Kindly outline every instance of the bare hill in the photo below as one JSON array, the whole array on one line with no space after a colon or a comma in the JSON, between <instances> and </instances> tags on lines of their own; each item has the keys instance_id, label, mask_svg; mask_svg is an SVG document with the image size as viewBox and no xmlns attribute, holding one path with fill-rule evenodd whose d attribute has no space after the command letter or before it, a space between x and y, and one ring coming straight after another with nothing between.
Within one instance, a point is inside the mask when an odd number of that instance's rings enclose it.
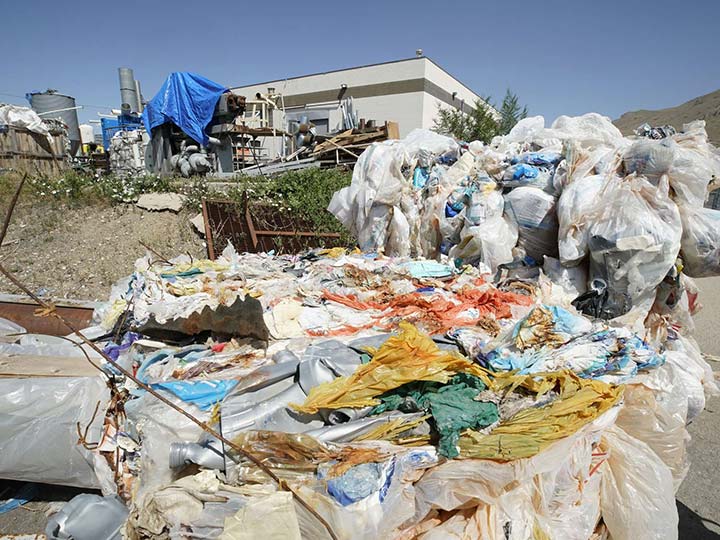
<instances>
[{"instance_id":1,"label":"bare hill","mask_svg":"<svg viewBox=\"0 0 720 540\"><path fill-rule=\"evenodd\" d=\"M710 139L713 144L720 146L720 90L713 92L693 99L675 107L652 111L646 110L627 112L614 122L624 135L632 135L634 129L646 122L653 126L657 126L669 124L675 127L679 132L684 124L699 119L706 121L706 128Z\"/></svg>"}]
</instances>

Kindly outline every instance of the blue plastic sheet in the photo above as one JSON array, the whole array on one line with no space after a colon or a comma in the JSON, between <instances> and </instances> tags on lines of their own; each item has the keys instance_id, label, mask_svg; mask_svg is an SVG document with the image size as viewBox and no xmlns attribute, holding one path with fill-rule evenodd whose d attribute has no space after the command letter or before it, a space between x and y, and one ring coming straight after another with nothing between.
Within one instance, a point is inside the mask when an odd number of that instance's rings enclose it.
<instances>
[{"instance_id":1,"label":"blue plastic sheet","mask_svg":"<svg viewBox=\"0 0 720 540\"><path fill-rule=\"evenodd\" d=\"M208 410L217 403L223 400L232 389L238 384L238 380L206 380L202 381L170 381L151 384L150 386L155 389L163 389L171 392L184 401L196 405L202 410Z\"/></svg>"},{"instance_id":2,"label":"blue plastic sheet","mask_svg":"<svg viewBox=\"0 0 720 540\"><path fill-rule=\"evenodd\" d=\"M6 500L0 501L0 514L6 513L19 507L25 504L36 497L39 492L39 484L33 483L26 483L20 487L14 496Z\"/></svg>"},{"instance_id":3,"label":"blue plastic sheet","mask_svg":"<svg viewBox=\"0 0 720 540\"><path fill-rule=\"evenodd\" d=\"M168 122L172 122L183 130L190 137L203 145L207 145L208 139L205 129L213 117L214 110L221 95L229 89L204 77L190 72L175 72L170 74L158 92L147 104L142 114L144 125L149 134L154 128Z\"/></svg>"},{"instance_id":4,"label":"blue plastic sheet","mask_svg":"<svg viewBox=\"0 0 720 540\"><path fill-rule=\"evenodd\" d=\"M413 278L421 279L422 278L446 278L452 276L454 272L453 268L444 264L431 261L411 261L401 265L408 270Z\"/></svg>"}]
</instances>

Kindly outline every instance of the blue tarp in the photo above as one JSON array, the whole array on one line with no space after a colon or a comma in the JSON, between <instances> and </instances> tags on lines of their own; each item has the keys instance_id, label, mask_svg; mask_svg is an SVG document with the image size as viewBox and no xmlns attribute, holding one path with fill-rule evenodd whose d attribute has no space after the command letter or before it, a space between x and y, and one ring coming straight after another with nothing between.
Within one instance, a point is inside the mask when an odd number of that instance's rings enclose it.
<instances>
[{"instance_id":1,"label":"blue tarp","mask_svg":"<svg viewBox=\"0 0 720 540\"><path fill-rule=\"evenodd\" d=\"M186 72L174 72L169 75L159 91L147 104L142 115L146 130L150 133L152 129L167 122L172 122L182 129L186 134L196 141L205 146L208 142L208 136L205 132L205 128L211 120L218 100L222 94L229 90L225 87L194 73Z\"/></svg>"}]
</instances>

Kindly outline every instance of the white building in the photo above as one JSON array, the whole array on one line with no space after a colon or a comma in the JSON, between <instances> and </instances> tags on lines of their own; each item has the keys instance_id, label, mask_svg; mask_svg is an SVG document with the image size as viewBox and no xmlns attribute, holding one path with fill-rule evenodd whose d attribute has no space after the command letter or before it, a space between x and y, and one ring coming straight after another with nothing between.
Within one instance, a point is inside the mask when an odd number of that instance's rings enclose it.
<instances>
[{"instance_id":1,"label":"white building","mask_svg":"<svg viewBox=\"0 0 720 540\"><path fill-rule=\"evenodd\" d=\"M285 119L274 114L270 124L280 129L289 129L293 123L306 119L315 125L318 133L332 132L341 129L343 115L340 104L343 99L352 97L353 105L359 119L374 120L378 126L387 121L398 122L401 138L415 128L433 128L439 105L469 111L480 96L427 57L421 56L414 58L283 79L232 88L233 92L254 101L256 94L280 94L284 105Z\"/></svg>"}]
</instances>

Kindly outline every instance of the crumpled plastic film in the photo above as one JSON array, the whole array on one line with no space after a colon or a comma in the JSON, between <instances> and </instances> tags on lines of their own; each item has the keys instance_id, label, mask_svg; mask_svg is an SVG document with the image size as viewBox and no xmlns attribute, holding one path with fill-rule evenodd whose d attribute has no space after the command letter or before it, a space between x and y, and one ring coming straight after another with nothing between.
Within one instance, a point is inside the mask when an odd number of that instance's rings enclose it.
<instances>
[{"instance_id":1,"label":"crumpled plastic film","mask_svg":"<svg viewBox=\"0 0 720 540\"><path fill-rule=\"evenodd\" d=\"M346 407L359 407L379 405L380 401L376 399L379 395L413 381L435 381L445 383L456 373L467 373L476 375L488 383L487 376L481 368L465 358L442 351L437 346L430 338L408 323L400 323L400 334L391 336L375 354L370 363L360 366L350 377L339 377L332 381L315 387L311 390L305 403L301 405L292 404L297 411L313 414L322 409L336 409Z\"/></svg>"},{"instance_id":2,"label":"crumpled plastic film","mask_svg":"<svg viewBox=\"0 0 720 540\"><path fill-rule=\"evenodd\" d=\"M560 386L560 398L541 408L528 408L518 413L509 420L497 426L487 435L471 430L465 431L459 440L460 452L463 457L490 459L505 461L534 456L554 442L569 436L614 406L622 398L623 387L610 385L597 380L581 379L570 372L558 372L553 374ZM538 374L536 378L542 378L542 374Z\"/></svg>"}]
</instances>

